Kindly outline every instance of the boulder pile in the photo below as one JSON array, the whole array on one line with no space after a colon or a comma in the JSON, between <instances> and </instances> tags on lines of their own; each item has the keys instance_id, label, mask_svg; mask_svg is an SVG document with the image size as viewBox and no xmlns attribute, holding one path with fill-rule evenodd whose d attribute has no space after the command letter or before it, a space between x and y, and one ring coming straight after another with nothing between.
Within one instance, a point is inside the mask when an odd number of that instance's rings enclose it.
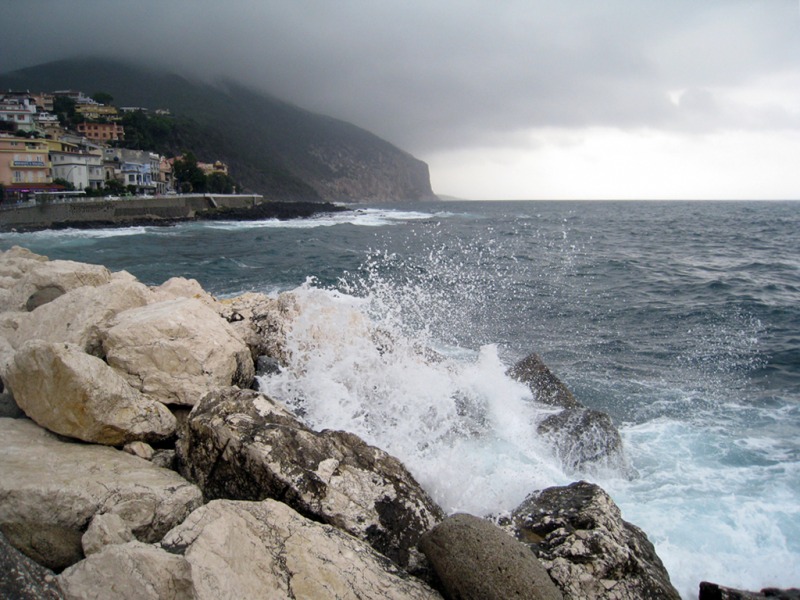
<instances>
[{"instance_id":1,"label":"boulder pile","mask_svg":"<svg viewBox=\"0 0 800 600\"><path fill-rule=\"evenodd\" d=\"M16 247L0 255L0 596L12 598L397 598L678 598L644 533L619 518L619 510L599 488L574 487L539 492L516 511L506 530L487 520L469 515L446 516L400 461L348 432L312 430L281 404L254 389L255 373L278 369L287 356L283 332L299 311L290 291L275 298L255 293L219 302L192 280L174 278L159 286L146 286L126 272L112 273L100 266L53 260ZM587 411L529 361L511 374L531 385L538 399L557 398L566 413L531 435L553 435L565 464L576 468L621 456L621 440L611 424Z\"/></svg>"}]
</instances>

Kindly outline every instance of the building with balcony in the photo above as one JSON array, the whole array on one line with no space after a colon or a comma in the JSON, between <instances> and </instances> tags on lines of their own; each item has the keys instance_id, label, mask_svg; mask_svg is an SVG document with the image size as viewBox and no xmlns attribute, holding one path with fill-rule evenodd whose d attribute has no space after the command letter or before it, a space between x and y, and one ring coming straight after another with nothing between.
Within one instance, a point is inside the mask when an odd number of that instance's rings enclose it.
<instances>
[{"instance_id":1,"label":"building with balcony","mask_svg":"<svg viewBox=\"0 0 800 600\"><path fill-rule=\"evenodd\" d=\"M61 179L70 183L78 190L83 190L87 188L100 189L104 186L104 172L102 156L85 152L74 152L50 151L51 169L53 179Z\"/></svg>"},{"instance_id":2,"label":"building with balcony","mask_svg":"<svg viewBox=\"0 0 800 600\"><path fill-rule=\"evenodd\" d=\"M0 120L14 123L19 130L30 131L36 130L37 126L35 119L37 111L36 104L30 97L16 94L9 94L4 96L0 101Z\"/></svg>"},{"instance_id":3,"label":"building with balcony","mask_svg":"<svg viewBox=\"0 0 800 600\"><path fill-rule=\"evenodd\" d=\"M107 142L108 141L117 141L124 140L124 129L122 125L115 123L84 122L77 125L77 132L91 140Z\"/></svg>"},{"instance_id":4,"label":"building with balcony","mask_svg":"<svg viewBox=\"0 0 800 600\"><path fill-rule=\"evenodd\" d=\"M137 150L113 148L104 148L104 166L106 179L116 179L127 186L134 186L136 194L153 194L165 191L165 187L160 185L161 171L161 156L155 153Z\"/></svg>"},{"instance_id":5,"label":"building with balcony","mask_svg":"<svg viewBox=\"0 0 800 600\"><path fill-rule=\"evenodd\" d=\"M36 191L52 190L52 180L50 172L50 164L47 144L45 141L14 137L0 137L0 184L4 186L6 199L18 200L25 199Z\"/></svg>"}]
</instances>

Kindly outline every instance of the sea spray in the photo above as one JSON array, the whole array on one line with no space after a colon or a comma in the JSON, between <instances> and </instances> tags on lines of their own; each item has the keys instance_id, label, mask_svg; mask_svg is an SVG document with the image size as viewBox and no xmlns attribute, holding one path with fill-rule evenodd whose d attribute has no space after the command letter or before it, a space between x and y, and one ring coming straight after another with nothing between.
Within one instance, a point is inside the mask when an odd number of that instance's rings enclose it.
<instances>
[{"instance_id":1,"label":"sea spray","mask_svg":"<svg viewBox=\"0 0 800 600\"><path fill-rule=\"evenodd\" d=\"M420 341L367 317L369 301L307 284L292 292L300 309L287 334L288 366L280 374L261 378L262 388L304 417L313 428L347 429L400 458L440 505L448 511L464 511L481 514L513 509L531 491L568 482L550 448L535 433L536 423L552 411L536 405L527 387L509 378L493 344L481 347L478 352L445 354L420 346Z\"/></svg>"}]
</instances>

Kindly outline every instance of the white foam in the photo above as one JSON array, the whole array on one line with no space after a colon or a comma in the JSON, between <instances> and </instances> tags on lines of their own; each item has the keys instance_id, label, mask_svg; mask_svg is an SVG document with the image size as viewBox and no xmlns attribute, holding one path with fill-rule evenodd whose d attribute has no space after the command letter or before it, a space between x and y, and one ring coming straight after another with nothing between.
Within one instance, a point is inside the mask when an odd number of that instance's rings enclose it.
<instances>
[{"instance_id":1,"label":"white foam","mask_svg":"<svg viewBox=\"0 0 800 600\"><path fill-rule=\"evenodd\" d=\"M621 507L624 518L644 528L669 572L673 583L684 598L696 598L700 581L713 581L731 587L756 590L770 586L795 587L800 579L800 532L797 525L800 520L797 491L787 487L786 481L797 481L800 473L797 462L776 462L784 451L760 440L745 442L745 446L768 451L772 460L764 460L762 464L749 464L731 455L739 444L732 441L729 432L711 422L702 424L663 418L623 429L623 439L641 477L633 481L611 480L601 482Z\"/></svg>"},{"instance_id":2,"label":"white foam","mask_svg":"<svg viewBox=\"0 0 800 600\"><path fill-rule=\"evenodd\" d=\"M234 230L247 229L311 229L321 227L330 227L345 224L368 227L376 227L396 224L404 222L424 220L432 218L433 214L413 211L401 211L389 209L375 209L368 208L336 213L328 213L307 218L283 220L275 219L269 219L253 221L212 221L206 222L205 226L210 229Z\"/></svg>"},{"instance_id":3,"label":"white foam","mask_svg":"<svg viewBox=\"0 0 800 600\"><path fill-rule=\"evenodd\" d=\"M446 511L461 510L481 514L513 509L531 491L568 482L550 451L534 434L538 413L527 387L507 377L494 345L485 346L467 360L444 356L439 360L427 360L417 341L395 330L383 330L367 317L369 301L308 286L295 290L302 313L287 336L292 356L290 368L279 375L261 379L264 390L303 414L312 427L348 430L400 458Z\"/></svg>"}]
</instances>

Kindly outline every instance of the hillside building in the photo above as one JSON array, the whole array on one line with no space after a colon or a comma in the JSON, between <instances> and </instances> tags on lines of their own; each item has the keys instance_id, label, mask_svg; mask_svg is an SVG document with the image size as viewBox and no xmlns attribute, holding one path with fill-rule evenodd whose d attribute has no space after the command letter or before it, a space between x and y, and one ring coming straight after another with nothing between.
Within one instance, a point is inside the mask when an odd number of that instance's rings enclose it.
<instances>
[{"instance_id":1,"label":"hillside building","mask_svg":"<svg viewBox=\"0 0 800 600\"><path fill-rule=\"evenodd\" d=\"M109 141L117 141L124 140L124 129L122 125L115 123L84 122L77 125L77 132L91 140L106 142Z\"/></svg>"}]
</instances>

